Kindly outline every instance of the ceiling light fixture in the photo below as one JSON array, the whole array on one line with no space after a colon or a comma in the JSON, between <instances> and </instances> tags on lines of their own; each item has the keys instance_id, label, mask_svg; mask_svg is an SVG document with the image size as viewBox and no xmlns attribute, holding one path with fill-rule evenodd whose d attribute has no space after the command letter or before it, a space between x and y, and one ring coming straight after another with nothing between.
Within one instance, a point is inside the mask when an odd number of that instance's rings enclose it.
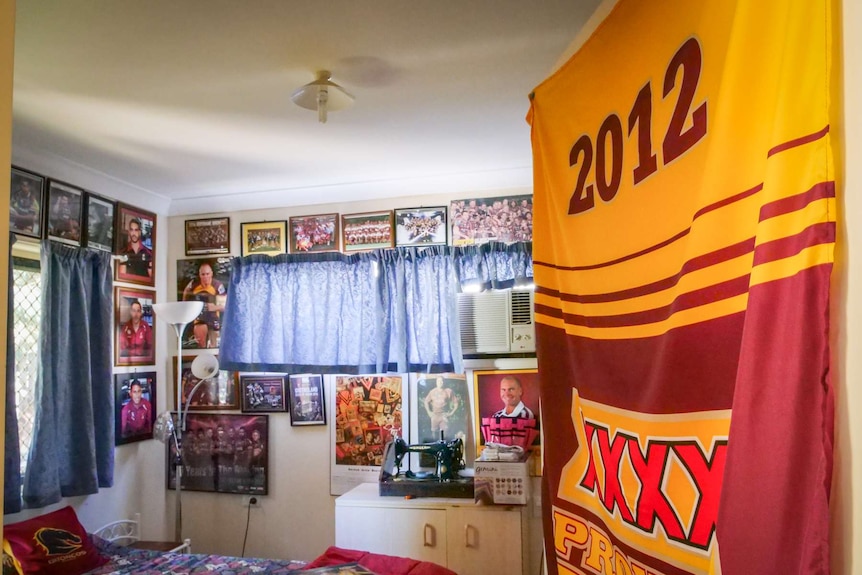
<instances>
[{"instance_id":1,"label":"ceiling light fixture","mask_svg":"<svg viewBox=\"0 0 862 575\"><path fill-rule=\"evenodd\" d=\"M320 123L326 123L328 112L346 109L353 104L354 97L337 84L331 81L331 75L329 71L324 70L319 72L316 80L297 89L291 96L292 101L297 105L306 109L318 111L318 118Z\"/></svg>"}]
</instances>

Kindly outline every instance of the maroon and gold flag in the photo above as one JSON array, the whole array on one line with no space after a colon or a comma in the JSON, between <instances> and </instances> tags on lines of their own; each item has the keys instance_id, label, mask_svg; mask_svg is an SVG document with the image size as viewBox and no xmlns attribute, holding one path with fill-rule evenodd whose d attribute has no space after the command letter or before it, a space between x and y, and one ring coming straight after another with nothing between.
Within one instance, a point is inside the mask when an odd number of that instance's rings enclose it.
<instances>
[{"instance_id":1,"label":"maroon and gold flag","mask_svg":"<svg viewBox=\"0 0 862 575\"><path fill-rule=\"evenodd\" d=\"M832 133L833 16L830 1L621 0L576 54L533 92L530 116L534 157L534 267L544 443L544 519L547 560L550 574L653 575L702 574L740 575L829 572L828 512L832 459L833 396L829 373L829 286L835 237L835 176Z\"/></svg>"}]
</instances>

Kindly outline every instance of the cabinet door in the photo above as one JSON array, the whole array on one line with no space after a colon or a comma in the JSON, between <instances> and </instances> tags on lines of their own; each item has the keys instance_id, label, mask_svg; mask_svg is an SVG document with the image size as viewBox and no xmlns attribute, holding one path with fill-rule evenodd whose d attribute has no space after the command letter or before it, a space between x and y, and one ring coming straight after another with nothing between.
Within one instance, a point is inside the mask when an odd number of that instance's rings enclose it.
<instances>
[{"instance_id":1,"label":"cabinet door","mask_svg":"<svg viewBox=\"0 0 862 575\"><path fill-rule=\"evenodd\" d=\"M519 510L471 509L458 507L447 510L447 530L448 568L461 575L522 575L522 543L521 514Z\"/></svg>"},{"instance_id":2,"label":"cabinet door","mask_svg":"<svg viewBox=\"0 0 862 575\"><path fill-rule=\"evenodd\" d=\"M442 509L418 509L340 506L336 506L336 545L340 547L393 555L434 562L442 566L446 566L446 511Z\"/></svg>"}]
</instances>

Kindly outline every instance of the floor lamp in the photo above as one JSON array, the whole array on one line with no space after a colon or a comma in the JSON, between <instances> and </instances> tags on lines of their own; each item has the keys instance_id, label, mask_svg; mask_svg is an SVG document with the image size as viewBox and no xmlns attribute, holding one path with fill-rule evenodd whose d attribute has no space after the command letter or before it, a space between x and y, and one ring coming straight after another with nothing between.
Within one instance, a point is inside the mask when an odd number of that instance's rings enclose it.
<instances>
[{"instance_id":1,"label":"floor lamp","mask_svg":"<svg viewBox=\"0 0 862 575\"><path fill-rule=\"evenodd\" d=\"M177 337L176 405L178 420L175 426L169 410L159 415L154 425L154 434L161 442L168 442L172 437L175 444L177 458L173 463L176 467L176 479L175 483L176 499L176 510L175 537L176 541L182 541L181 477L182 473L182 459L181 444L184 422L182 406L182 387L181 383L182 373L181 365L182 351L182 335L187 325L197 317L203 309L203 301L185 301L181 302L158 303L151 305L157 319L173 327ZM202 379L198 385L206 380ZM193 394L197 387L192 390Z\"/></svg>"}]
</instances>

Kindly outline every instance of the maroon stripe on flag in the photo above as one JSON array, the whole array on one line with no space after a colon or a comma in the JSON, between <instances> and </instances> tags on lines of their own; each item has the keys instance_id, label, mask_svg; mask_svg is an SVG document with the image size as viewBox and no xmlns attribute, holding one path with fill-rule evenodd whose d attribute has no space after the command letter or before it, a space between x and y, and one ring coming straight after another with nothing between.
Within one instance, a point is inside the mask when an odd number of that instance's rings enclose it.
<instances>
[{"instance_id":1,"label":"maroon stripe on flag","mask_svg":"<svg viewBox=\"0 0 862 575\"><path fill-rule=\"evenodd\" d=\"M587 316L575 314L563 314L562 318L566 324L597 328L620 327L641 325L662 321L670 317L675 313L746 293L749 283L749 273L733 279L711 285L679 295L670 304L656 308L633 313L603 316Z\"/></svg>"},{"instance_id":2,"label":"maroon stripe on flag","mask_svg":"<svg viewBox=\"0 0 862 575\"><path fill-rule=\"evenodd\" d=\"M682 277L694 271L706 268L732 259L753 251L755 242L753 237L743 241L688 260L677 274L651 283L615 292L585 295L571 294L537 286L535 291L567 302L588 303L602 303L623 300L659 292L674 287Z\"/></svg>"},{"instance_id":3,"label":"maroon stripe on flag","mask_svg":"<svg viewBox=\"0 0 862 575\"><path fill-rule=\"evenodd\" d=\"M778 145L770 149L767 154L768 157L787 150L796 147L815 141L824 137L829 131L830 127L829 125L817 132L791 140L787 142Z\"/></svg>"},{"instance_id":4,"label":"maroon stripe on flag","mask_svg":"<svg viewBox=\"0 0 862 575\"><path fill-rule=\"evenodd\" d=\"M834 181L828 181L817 184L807 191L803 193L792 196L766 204L761 207L760 216L760 222L770 218L800 210L809 204L817 200L835 197L835 186Z\"/></svg>"},{"instance_id":5,"label":"maroon stripe on flag","mask_svg":"<svg viewBox=\"0 0 862 575\"><path fill-rule=\"evenodd\" d=\"M594 264L579 266L564 266L538 260L534 260L533 265L546 267L563 271L583 271L603 268L615 265L655 251L673 243L688 235L691 230L690 226L671 237L637 252L608 261ZM704 207L697 211L693 217L692 222L705 214L744 199L761 191L763 187L762 183L750 189Z\"/></svg>"},{"instance_id":6,"label":"maroon stripe on flag","mask_svg":"<svg viewBox=\"0 0 862 575\"><path fill-rule=\"evenodd\" d=\"M755 249L754 260L754 265L759 265L764 263L789 257L799 253L805 248L826 243L831 243L835 241L835 222L823 222L808 227L798 234L762 244Z\"/></svg>"}]
</instances>

